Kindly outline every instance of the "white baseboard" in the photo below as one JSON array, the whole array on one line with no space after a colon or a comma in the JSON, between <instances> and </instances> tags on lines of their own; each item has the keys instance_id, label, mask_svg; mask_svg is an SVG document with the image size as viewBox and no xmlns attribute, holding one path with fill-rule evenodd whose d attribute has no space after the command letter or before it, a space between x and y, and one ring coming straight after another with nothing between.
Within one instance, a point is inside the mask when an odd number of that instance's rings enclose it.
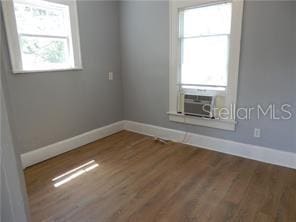
<instances>
[{"instance_id":1,"label":"white baseboard","mask_svg":"<svg viewBox=\"0 0 296 222\"><path fill-rule=\"evenodd\" d=\"M291 168L296 169L296 153L287 152L260 146L236 142L234 141L216 138L192 133L187 133L183 131L175 130L141 123L130 121L125 121L124 125L124 129L146 135L159 137L161 138L183 143L198 147L229 154L268 163Z\"/></svg>"},{"instance_id":2,"label":"white baseboard","mask_svg":"<svg viewBox=\"0 0 296 222\"><path fill-rule=\"evenodd\" d=\"M124 122L126 121L120 121L97 129L95 129L90 131L68 139L49 145L29 152L22 154L21 157L23 168L24 168L53 157L66 152L95 141L102 138L113 134L122 130L123 130Z\"/></svg>"},{"instance_id":3,"label":"white baseboard","mask_svg":"<svg viewBox=\"0 0 296 222\"><path fill-rule=\"evenodd\" d=\"M187 133L183 131L175 130L147 124L124 120L126 121L121 121L96 129L68 139L28 152L21 155L22 164L24 168L71 150L92 142L120 131L124 129L142 134L161 138L191 145L197 147L238 156L263 162L296 169L296 153L287 152L260 146L236 142L234 141L222 139L191 133Z\"/></svg>"}]
</instances>

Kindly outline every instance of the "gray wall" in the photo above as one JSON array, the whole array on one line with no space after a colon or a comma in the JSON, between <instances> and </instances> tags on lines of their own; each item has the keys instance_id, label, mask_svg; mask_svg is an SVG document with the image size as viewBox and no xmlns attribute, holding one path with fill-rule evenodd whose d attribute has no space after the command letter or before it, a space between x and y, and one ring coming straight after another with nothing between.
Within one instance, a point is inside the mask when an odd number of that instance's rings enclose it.
<instances>
[{"instance_id":1,"label":"gray wall","mask_svg":"<svg viewBox=\"0 0 296 222\"><path fill-rule=\"evenodd\" d=\"M22 153L65 139L119 120L126 119L227 139L295 152L296 121L272 121L268 119L245 121L239 121L236 131L232 132L204 127L193 126L170 122L167 115L169 99L169 10L167 1L123 1L119 4L111 1L78 1L78 7L82 53L84 69L80 71L56 72L18 75L11 74L7 49L0 51L5 60L4 70L9 92L9 104L11 108L12 126L17 136L17 145ZM251 1L245 3L242 39L241 60L238 96L238 106L250 106L255 104L280 103L288 103L295 104L296 100L294 93L296 83L295 70L295 47L296 7L294 2L278 2L274 1L266 2ZM262 137L258 139L253 138L254 127L262 129ZM110 71L114 71L115 75L114 81L109 81L106 74Z\"/></svg>"},{"instance_id":2,"label":"gray wall","mask_svg":"<svg viewBox=\"0 0 296 222\"><path fill-rule=\"evenodd\" d=\"M121 49L124 96L124 115L125 119L137 121L160 126L188 131L210 136L221 138L295 152L295 120L283 121L265 119L246 121L239 121L235 133L223 130L180 124L168 121L167 113L169 104L169 6L167 1L143 1L139 2L131 1L123 1L121 5ZM247 106L272 103L281 104L286 103L295 104L295 49L295 28L296 12L295 3L291 2L263 1L249 1L245 3L244 14L241 53L241 60L238 91L238 106ZM254 127L263 129L261 139L253 138Z\"/></svg>"},{"instance_id":3,"label":"gray wall","mask_svg":"<svg viewBox=\"0 0 296 222\"><path fill-rule=\"evenodd\" d=\"M120 73L119 32L119 6L118 2L106 1L78 1L78 14L79 18L82 58L84 69L80 71L53 72L29 74L17 75L11 74L7 49L0 51L5 60L4 74L7 79L7 84L9 91L12 120L12 124L17 136L17 143L22 153L30 151L85 132L123 119L122 102L122 85ZM109 82L108 77L108 71L114 71L114 80Z\"/></svg>"},{"instance_id":4,"label":"gray wall","mask_svg":"<svg viewBox=\"0 0 296 222\"><path fill-rule=\"evenodd\" d=\"M6 110L6 105L4 100L2 87L0 87L1 97L1 130L0 159L1 157L0 166L0 190L1 194L0 213L0 221L7 222L20 222L18 221L26 222L29 217L29 212L27 202L27 194L26 196L24 177L23 173L19 154L16 150L12 140L12 136L9 121Z\"/></svg>"},{"instance_id":5,"label":"gray wall","mask_svg":"<svg viewBox=\"0 0 296 222\"><path fill-rule=\"evenodd\" d=\"M25 190L25 183L19 153L13 143L14 139L14 135L11 130L10 123L11 118L10 111L7 107L8 90L5 76L2 71L3 61L1 56L0 59L0 121L1 126L0 131L1 132L0 139L0 199L0 221L7 222L20 222L18 221L26 222L29 217L29 212L27 202L27 196ZM0 25L0 49L2 52L2 46L4 45L3 38L4 35L3 30Z\"/></svg>"}]
</instances>

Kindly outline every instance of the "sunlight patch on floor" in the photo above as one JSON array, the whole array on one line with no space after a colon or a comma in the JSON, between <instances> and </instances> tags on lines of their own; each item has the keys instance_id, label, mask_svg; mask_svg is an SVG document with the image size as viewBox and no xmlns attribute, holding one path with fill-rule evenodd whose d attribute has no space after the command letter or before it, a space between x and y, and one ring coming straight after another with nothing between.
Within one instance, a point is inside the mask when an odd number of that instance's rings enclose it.
<instances>
[{"instance_id":1,"label":"sunlight patch on floor","mask_svg":"<svg viewBox=\"0 0 296 222\"><path fill-rule=\"evenodd\" d=\"M99 164L94 160L92 160L88 162L81 165L80 166L66 172L52 179L53 183L54 181L54 187L58 187L78 177L79 176L92 170L99 166Z\"/></svg>"}]
</instances>

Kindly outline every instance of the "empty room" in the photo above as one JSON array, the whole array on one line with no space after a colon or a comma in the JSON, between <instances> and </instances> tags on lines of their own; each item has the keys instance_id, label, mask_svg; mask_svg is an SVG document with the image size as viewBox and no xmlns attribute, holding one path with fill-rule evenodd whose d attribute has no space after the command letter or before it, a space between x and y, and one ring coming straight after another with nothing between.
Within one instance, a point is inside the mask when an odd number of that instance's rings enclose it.
<instances>
[{"instance_id":1,"label":"empty room","mask_svg":"<svg viewBox=\"0 0 296 222\"><path fill-rule=\"evenodd\" d=\"M0 0L1 145L0 150L1 177L0 182L0 222L180 222L296 222L296 1L263 0L22 0Z\"/></svg>"}]
</instances>

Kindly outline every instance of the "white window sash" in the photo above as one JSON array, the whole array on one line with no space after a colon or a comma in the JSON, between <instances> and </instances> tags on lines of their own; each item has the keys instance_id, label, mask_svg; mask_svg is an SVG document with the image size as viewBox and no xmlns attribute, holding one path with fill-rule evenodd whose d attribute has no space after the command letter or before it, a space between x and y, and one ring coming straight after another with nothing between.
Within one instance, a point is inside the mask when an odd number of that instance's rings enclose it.
<instances>
[{"instance_id":1,"label":"white window sash","mask_svg":"<svg viewBox=\"0 0 296 222\"><path fill-rule=\"evenodd\" d=\"M185 36L187 37L183 36L178 37L181 39L190 39L201 38L216 37L225 36L227 37L231 35L229 34L210 34L208 35L191 36Z\"/></svg>"},{"instance_id":2,"label":"white window sash","mask_svg":"<svg viewBox=\"0 0 296 222\"><path fill-rule=\"evenodd\" d=\"M209 85L201 84L192 84L180 83L176 84L179 85L181 87L185 86L189 86L204 87L215 87L219 88L217 87L225 88L228 86L222 85L213 85L207 84Z\"/></svg>"},{"instance_id":3,"label":"white window sash","mask_svg":"<svg viewBox=\"0 0 296 222\"><path fill-rule=\"evenodd\" d=\"M22 33L18 33L19 36L32 37L48 38L52 38L63 39L68 39L71 38L67 35L52 35L36 34L32 34Z\"/></svg>"}]
</instances>

